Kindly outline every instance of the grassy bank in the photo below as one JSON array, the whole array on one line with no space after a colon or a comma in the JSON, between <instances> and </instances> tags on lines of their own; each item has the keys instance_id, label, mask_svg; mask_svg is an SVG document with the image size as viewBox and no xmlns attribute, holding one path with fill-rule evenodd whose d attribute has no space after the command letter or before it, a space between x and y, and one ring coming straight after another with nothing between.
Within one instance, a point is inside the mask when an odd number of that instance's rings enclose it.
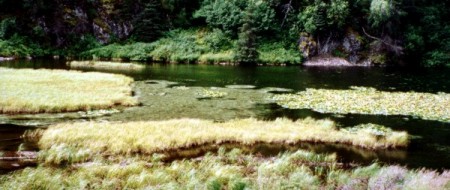
<instances>
[{"instance_id":1,"label":"grassy bank","mask_svg":"<svg viewBox=\"0 0 450 190\"><path fill-rule=\"evenodd\" d=\"M387 129L375 129L370 125L356 127L352 130L346 129L338 129L333 121L307 119L294 122L286 119L279 119L273 122L259 121L252 119L235 120L222 123L215 123L210 121L193 119L180 119L176 120L117 123L103 123L89 122L57 124L44 131L39 142L39 147L44 152L41 157L45 162L58 164L66 162L77 162L89 160L98 155L117 155L140 154L150 155L154 153L169 152L174 150L208 144L219 144L229 142L251 145L259 142L272 143L286 143L291 144L301 142L332 143L341 143L371 149L378 149L406 147L408 142L408 136L406 132L398 132Z\"/></svg>"},{"instance_id":2,"label":"grassy bank","mask_svg":"<svg viewBox=\"0 0 450 190\"><path fill-rule=\"evenodd\" d=\"M131 78L119 75L96 73L84 73L71 71L57 70L52 70L10 69L0 68L0 113L30 113L53 112L83 111L95 109L103 109L115 106L131 106L137 104L137 100L131 96Z\"/></svg>"},{"instance_id":3,"label":"grassy bank","mask_svg":"<svg viewBox=\"0 0 450 190\"><path fill-rule=\"evenodd\" d=\"M233 63L237 62L235 55L237 49L236 45L237 41L220 30L196 29L190 29L188 30L175 30L170 32L164 37L152 43L134 43L122 45L118 44L112 44L83 52L80 57L87 59L118 60L147 61L153 61L173 63L205 63L209 64L228 63ZM264 64L297 64L301 63L300 53L294 48L290 48L281 43L261 40L258 46L259 57L258 62Z\"/></svg>"},{"instance_id":4,"label":"grassy bank","mask_svg":"<svg viewBox=\"0 0 450 190\"><path fill-rule=\"evenodd\" d=\"M106 159L59 168L40 166L36 168L29 168L6 175L0 176L0 188L5 189L218 189L351 189L448 189L450 185L450 172L446 170L442 173L426 170L411 170L398 166L381 166L377 164L352 168L347 168L336 160L335 155L322 155L300 150L295 152L290 152L274 157L266 157L244 154L238 149L227 151L220 149L217 154L208 154L199 158L178 160L168 163L160 162L157 155L151 158L139 157L125 157L118 160Z\"/></svg>"},{"instance_id":5,"label":"grassy bank","mask_svg":"<svg viewBox=\"0 0 450 190\"><path fill-rule=\"evenodd\" d=\"M353 87L353 89L347 90L310 89L294 94L274 95L273 100L281 106L292 109L310 109L324 113L338 113L345 114L349 113L358 114L397 115L402 115L413 116L429 120L436 120L446 122L450 122L450 94L442 93L435 94L429 93L405 92L388 92L378 91L372 88L358 87Z\"/></svg>"}]
</instances>

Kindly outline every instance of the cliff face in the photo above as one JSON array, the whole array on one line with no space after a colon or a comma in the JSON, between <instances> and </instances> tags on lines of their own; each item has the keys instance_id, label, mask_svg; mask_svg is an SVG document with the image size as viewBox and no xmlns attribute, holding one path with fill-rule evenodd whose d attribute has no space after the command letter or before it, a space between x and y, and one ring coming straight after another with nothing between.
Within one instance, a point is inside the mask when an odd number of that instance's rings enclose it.
<instances>
[{"instance_id":1,"label":"cliff face","mask_svg":"<svg viewBox=\"0 0 450 190\"><path fill-rule=\"evenodd\" d=\"M27 30L21 32L36 39L40 37L50 39L51 43L57 47L70 45L72 39L85 35L94 35L97 40L102 43L107 43L113 39L124 39L130 36L133 29L133 21L141 9L140 1L128 0L83 0L79 1L61 0L50 0L32 1L24 0L19 4L6 0L0 1L0 5L4 8L0 8L1 14L0 19L10 18L14 19L18 28ZM6 8L8 5L11 9Z\"/></svg>"}]
</instances>

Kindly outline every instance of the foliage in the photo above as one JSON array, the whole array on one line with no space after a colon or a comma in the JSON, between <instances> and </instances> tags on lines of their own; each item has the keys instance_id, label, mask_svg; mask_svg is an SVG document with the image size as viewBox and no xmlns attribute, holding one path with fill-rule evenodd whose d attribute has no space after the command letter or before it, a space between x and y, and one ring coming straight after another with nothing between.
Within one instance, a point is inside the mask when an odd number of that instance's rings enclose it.
<instances>
[{"instance_id":1,"label":"foliage","mask_svg":"<svg viewBox=\"0 0 450 190\"><path fill-rule=\"evenodd\" d=\"M17 30L16 23L16 19L14 18L6 18L2 20L1 19L0 26L0 39L7 39L13 35Z\"/></svg>"},{"instance_id":2,"label":"foliage","mask_svg":"<svg viewBox=\"0 0 450 190\"><path fill-rule=\"evenodd\" d=\"M126 44L127 45L112 44L105 46L97 48L92 49L81 53L81 57L86 59L117 59L135 61L147 61L151 59L149 54L154 48L153 44L146 43L136 42L138 43Z\"/></svg>"},{"instance_id":3,"label":"foliage","mask_svg":"<svg viewBox=\"0 0 450 190\"><path fill-rule=\"evenodd\" d=\"M246 8L247 1L237 0L204 0L199 10L195 13L194 17L204 17L206 21L210 26L214 27L218 27L223 30L231 33L237 31L238 27L242 25L241 21L243 17L242 11Z\"/></svg>"},{"instance_id":4,"label":"foliage","mask_svg":"<svg viewBox=\"0 0 450 190\"><path fill-rule=\"evenodd\" d=\"M263 44L264 39L285 43L285 48L298 45L300 33L307 32L317 44L318 54L328 54L340 49L339 45L348 35L348 30L361 34L360 47L352 53L352 57L358 56L363 59L371 59L371 54L384 55L385 60L399 60L403 62L425 66L448 66L450 46L449 34L450 28L448 18L450 14L448 1L424 0L411 1L401 0L329 0L325 1L313 0L249 0L245 1L237 0L152 0L148 1L132 0L117 1L105 0L82 0L77 3L53 0L37 1L25 0L21 1L0 1L0 21L1 56L32 57L59 55L75 58L92 58L149 61L153 58L160 61L175 62L205 62L209 63L230 62L250 62L273 59L279 62L284 59L292 60L288 52L279 48L275 51L281 55L271 59L275 54L257 56L257 48ZM183 36L187 41L172 41L184 31L197 36L191 38ZM193 34L198 28L202 28L204 34L212 34L199 38L201 32ZM152 45L134 44L139 42L156 42ZM119 47L115 44L121 44L129 49ZM246 18L250 11L252 15L251 19Z\"/></svg>"},{"instance_id":5,"label":"foliage","mask_svg":"<svg viewBox=\"0 0 450 190\"><path fill-rule=\"evenodd\" d=\"M372 0L370 6L370 12L369 19L372 23L372 25L376 27L381 25L383 23L387 22L393 16L394 16L396 9L395 5L395 1L391 0Z\"/></svg>"},{"instance_id":6,"label":"foliage","mask_svg":"<svg viewBox=\"0 0 450 190\"><path fill-rule=\"evenodd\" d=\"M143 10L137 17L134 24L134 29L132 37L137 41L146 42L151 42L157 39L161 36L164 29L162 16L159 10L161 9L158 5L156 0L151 0L145 4L145 6Z\"/></svg>"},{"instance_id":7,"label":"foliage","mask_svg":"<svg viewBox=\"0 0 450 190\"><path fill-rule=\"evenodd\" d=\"M256 33L255 25L256 23L254 22L256 17L253 12L254 6L250 6L246 9L245 13L242 26L240 29L239 38L237 42L236 58L235 58L239 63L246 64L251 64L256 62L259 55L258 56L256 37L255 31Z\"/></svg>"},{"instance_id":8,"label":"foliage","mask_svg":"<svg viewBox=\"0 0 450 190\"><path fill-rule=\"evenodd\" d=\"M199 10L195 13L195 17L203 17L209 25L214 27L218 27L228 33L233 33L237 32L239 28L246 22L245 19L246 12L250 9L255 16L252 18L254 23L255 31L256 32L266 31L272 28L273 24L272 23L275 18L275 13L274 9L270 6L270 1L260 0L245 1L237 0L204 0Z\"/></svg>"},{"instance_id":9,"label":"foliage","mask_svg":"<svg viewBox=\"0 0 450 190\"><path fill-rule=\"evenodd\" d=\"M300 54L296 49L296 48L285 47L282 43L269 41L266 41L259 45L258 49L259 55L259 61L263 63L280 64L300 64L302 59L301 55Z\"/></svg>"},{"instance_id":10,"label":"foliage","mask_svg":"<svg viewBox=\"0 0 450 190\"><path fill-rule=\"evenodd\" d=\"M329 2L321 1L316 0L311 3L306 5L304 9L300 12L298 14L297 18L298 20L296 24L300 26L300 30L308 33L313 34L320 31L329 30L334 27L338 28L342 28L347 22L347 18L349 14L349 8L348 1L342 0L333 0Z\"/></svg>"}]
</instances>

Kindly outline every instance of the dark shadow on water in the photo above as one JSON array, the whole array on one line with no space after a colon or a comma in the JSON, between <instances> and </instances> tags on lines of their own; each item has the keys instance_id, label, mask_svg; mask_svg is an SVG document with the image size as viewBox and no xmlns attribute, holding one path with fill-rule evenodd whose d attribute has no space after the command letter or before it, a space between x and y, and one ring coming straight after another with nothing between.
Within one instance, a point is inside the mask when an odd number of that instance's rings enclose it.
<instances>
[{"instance_id":1,"label":"dark shadow on water","mask_svg":"<svg viewBox=\"0 0 450 190\"><path fill-rule=\"evenodd\" d=\"M437 169L450 169L450 123L446 123L435 121L426 120L405 116L386 116L374 115L352 114L333 114L321 113L306 109L296 110L283 108L275 104L258 104L259 109L264 109L271 110L264 112L260 119L271 120L282 117L294 120L310 117L316 119L330 119L336 122L339 127L347 127L367 123L372 123L386 126L394 130L407 131L411 136L410 143L403 159L390 159L391 156L378 157L378 161L389 163L396 163L415 168L425 167Z\"/></svg>"},{"instance_id":2,"label":"dark shadow on water","mask_svg":"<svg viewBox=\"0 0 450 190\"><path fill-rule=\"evenodd\" d=\"M381 158L387 163L397 163L407 158L407 154L406 150L370 150L347 145L339 144L306 143L290 144L282 144L260 143L253 145L244 145L237 143L226 143L224 144L210 144L196 147L181 149L167 153L164 161L169 162L182 159L194 158L202 156L208 152L217 153L219 148L223 148L227 151L237 148L243 151L243 153L258 155L264 157L273 157L288 152L294 152L298 150L302 150L311 151L316 153L329 154L336 154L338 161L342 163L351 163L359 165L367 165L371 164L376 160Z\"/></svg>"},{"instance_id":3,"label":"dark shadow on water","mask_svg":"<svg viewBox=\"0 0 450 190\"><path fill-rule=\"evenodd\" d=\"M0 174L2 174L29 166L35 166L36 164L34 161L30 162L23 159L19 159L19 155L18 153L19 149L24 152L34 152L38 150L36 144L29 142L24 141L21 137L25 131L36 129L28 127L10 124L0 124Z\"/></svg>"}]
</instances>

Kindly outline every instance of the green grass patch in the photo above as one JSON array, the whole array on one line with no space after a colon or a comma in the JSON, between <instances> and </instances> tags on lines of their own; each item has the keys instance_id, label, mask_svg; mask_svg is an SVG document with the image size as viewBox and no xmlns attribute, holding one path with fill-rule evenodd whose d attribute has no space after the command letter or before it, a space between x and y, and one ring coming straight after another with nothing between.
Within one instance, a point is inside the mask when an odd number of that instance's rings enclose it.
<instances>
[{"instance_id":1,"label":"green grass patch","mask_svg":"<svg viewBox=\"0 0 450 190\"><path fill-rule=\"evenodd\" d=\"M310 109L324 113L338 113L345 114L349 113L356 114L393 115L404 115L417 117L428 120L434 120L446 122L450 122L450 94L442 93L433 94L431 93L405 92L388 92L378 91L372 88L358 87L353 87L349 90L306 89L308 90L300 92L296 94L288 94L276 95L272 98L276 103L284 107L292 109Z\"/></svg>"},{"instance_id":2,"label":"green grass patch","mask_svg":"<svg viewBox=\"0 0 450 190\"><path fill-rule=\"evenodd\" d=\"M57 112L84 111L96 109L104 109L116 106L132 106L137 104L137 100L131 96L132 92L131 85L133 79L121 75L97 73L85 73L73 71L57 70L50 70L12 69L0 68L0 113L41 113L45 112L52 113Z\"/></svg>"},{"instance_id":3,"label":"green grass patch","mask_svg":"<svg viewBox=\"0 0 450 190\"><path fill-rule=\"evenodd\" d=\"M276 64L300 64L302 61L302 59L299 51L295 49L286 48L282 43L272 42L274 43L268 42L267 42L263 44L258 48L259 56L259 61L263 63Z\"/></svg>"}]
</instances>

